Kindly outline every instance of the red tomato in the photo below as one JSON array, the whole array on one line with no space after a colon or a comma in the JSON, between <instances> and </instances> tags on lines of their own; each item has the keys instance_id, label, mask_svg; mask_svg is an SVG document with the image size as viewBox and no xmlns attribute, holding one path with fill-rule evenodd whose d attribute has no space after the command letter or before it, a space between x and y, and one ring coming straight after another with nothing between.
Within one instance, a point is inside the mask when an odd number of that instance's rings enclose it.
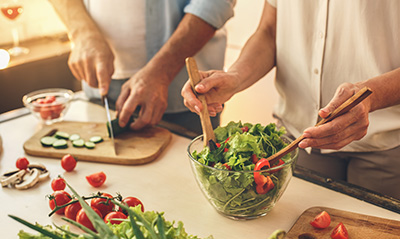
<instances>
[{"instance_id":1,"label":"red tomato","mask_svg":"<svg viewBox=\"0 0 400 239\"><path fill-rule=\"evenodd\" d=\"M44 103L49 104L49 103L53 103L56 99L57 98L53 95L49 95L44 98Z\"/></svg>"},{"instance_id":2,"label":"red tomato","mask_svg":"<svg viewBox=\"0 0 400 239\"><path fill-rule=\"evenodd\" d=\"M27 158L25 157L21 157L17 159L16 163L16 167L21 170L26 169L28 168L29 162Z\"/></svg>"},{"instance_id":3,"label":"red tomato","mask_svg":"<svg viewBox=\"0 0 400 239\"><path fill-rule=\"evenodd\" d=\"M326 228L330 225L331 221L330 215L325 211L322 211L321 213L316 216L315 217L310 223L314 228L322 229Z\"/></svg>"},{"instance_id":4,"label":"red tomato","mask_svg":"<svg viewBox=\"0 0 400 239\"><path fill-rule=\"evenodd\" d=\"M249 129L248 126L245 126L241 128L242 132L248 132Z\"/></svg>"},{"instance_id":5,"label":"red tomato","mask_svg":"<svg viewBox=\"0 0 400 239\"><path fill-rule=\"evenodd\" d=\"M51 118L52 112L51 108L49 107L51 106L42 106L40 109L40 115L42 119L47 119Z\"/></svg>"},{"instance_id":6,"label":"red tomato","mask_svg":"<svg viewBox=\"0 0 400 239\"><path fill-rule=\"evenodd\" d=\"M340 222L334 229L330 235L332 239L347 239L349 238L347 230L344 225L344 224Z\"/></svg>"},{"instance_id":7,"label":"red tomato","mask_svg":"<svg viewBox=\"0 0 400 239\"><path fill-rule=\"evenodd\" d=\"M50 209L53 210L57 203L57 206L61 206L70 202L71 198L70 194L63 190L58 190L60 191L56 191L52 194L50 195L53 197L49 202ZM65 207L62 208L56 211L56 213L60 215L64 214L65 210Z\"/></svg>"},{"instance_id":8,"label":"red tomato","mask_svg":"<svg viewBox=\"0 0 400 239\"><path fill-rule=\"evenodd\" d=\"M138 198L134 197L127 197L122 200L122 204L123 204L129 207L134 207L138 205L141 205L141 211L144 212L144 208L143 204ZM127 214L127 212L121 208L119 208L119 211L125 213L123 214Z\"/></svg>"},{"instance_id":9,"label":"red tomato","mask_svg":"<svg viewBox=\"0 0 400 239\"><path fill-rule=\"evenodd\" d=\"M86 227L92 230L93 231L95 231L95 227L94 229L93 225L88 217L85 212L83 208L81 208L78 212L76 216L76 222L77 222ZM95 208L91 208L99 215L102 219L102 216L99 210Z\"/></svg>"},{"instance_id":10,"label":"red tomato","mask_svg":"<svg viewBox=\"0 0 400 239\"><path fill-rule=\"evenodd\" d=\"M126 219L127 217L124 213L120 212L111 212L107 214L104 218L104 222L106 223L110 222L112 224L119 224L123 221L115 220L113 219Z\"/></svg>"},{"instance_id":11,"label":"red tomato","mask_svg":"<svg viewBox=\"0 0 400 239\"><path fill-rule=\"evenodd\" d=\"M59 177L52 180L54 181L51 182L51 186L53 190L53 191L64 190L66 186L65 180L62 178Z\"/></svg>"},{"instance_id":12,"label":"red tomato","mask_svg":"<svg viewBox=\"0 0 400 239\"><path fill-rule=\"evenodd\" d=\"M282 159L279 159L278 163L277 164L272 166L272 168L279 166L285 163ZM271 174L279 171L283 169L281 168L279 169L271 170L270 172Z\"/></svg>"},{"instance_id":13,"label":"red tomato","mask_svg":"<svg viewBox=\"0 0 400 239\"><path fill-rule=\"evenodd\" d=\"M52 113L51 115L52 119L59 118L64 108L65 107L61 104L55 104L57 105L52 105L51 107Z\"/></svg>"},{"instance_id":14,"label":"red tomato","mask_svg":"<svg viewBox=\"0 0 400 239\"><path fill-rule=\"evenodd\" d=\"M79 202L75 202L75 203L69 205L65 207L65 215L66 217L75 221L76 220L76 216L78 212L82 207Z\"/></svg>"},{"instance_id":15,"label":"red tomato","mask_svg":"<svg viewBox=\"0 0 400 239\"><path fill-rule=\"evenodd\" d=\"M256 154L253 154L251 157L253 163L256 164L259 160Z\"/></svg>"},{"instance_id":16,"label":"red tomato","mask_svg":"<svg viewBox=\"0 0 400 239\"><path fill-rule=\"evenodd\" d=\"M105 216L106 215L114 210L115 206L110 200L107 203L107 199L101 198L95 198L91 199L91 204L90 202L91 207L97 208L100 212L101 214ZM113 196L109 194L106 193L102 193L101 196L111 198L113 198Z\"/></svg>"},{"instance_id":17,"label":"red tomato","mask_svg":"<svg viewBox=\"0 0 400 239\"><path fill-rule=\"evenodd\" d=\"M61 160L61 164L62 168L68 172L73 171L76 166L77 162L75 158L69 154L68 154L64 156L63 156Z\"/></svg>"},{"instance_id":18,"label":"red tomato","mask_svg":"<svg viewBox=\"0 0 400 239\"><path fill-rule=\"evenodd\" d=\"M86 176L86 178L90 185L94 187L99 187L104 184L105 180L106 180L106 176L104 172L97 172L99 173L95 173L88 176Z\"/></svg>"}]
</instances>

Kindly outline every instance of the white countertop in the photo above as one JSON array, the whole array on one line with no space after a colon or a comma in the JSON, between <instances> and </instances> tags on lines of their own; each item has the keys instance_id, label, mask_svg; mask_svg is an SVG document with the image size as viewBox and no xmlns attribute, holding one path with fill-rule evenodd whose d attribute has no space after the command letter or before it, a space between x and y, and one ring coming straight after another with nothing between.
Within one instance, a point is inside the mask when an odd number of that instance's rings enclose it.
<instances>
[{"instance_id":1,"label":"white countertop","mask_svg":"<svg viewBox=\"0 0 400 239\"><path fill-rule=\"evenodd\" d=\"M281 199L268 215L261 218L247 221L235 221L224 217L215 211L202 194L196 183L190 167L186 152L190 139L174 135L170 143L158 159L148 164L136 166L115 165L79 161L74 171L67 173L61 167L58 159L33 157L25 154L22 145L41 127L38 121L32 114L0 123L0 132L3 142L3 151L0 155L0 174L15 167L15 162L18 157L26 156L28 160L44 163L50 172L50 179L37 185L33 188L24 191L8 188L0 188L0 197L3 202L0 207L0 224L1 238L16 238L19 230L31 230L6 215L11 214L32 222L37 222L42 225L54 223L60 225L65 223L59 215L47 216L50 211L47 200L45 196L52 193L50 185L52 179L61 174L81 195L87 195L100 191L107 192L114 195L118 192L125 196L134 196L139 198L143 203L146 210L164 211L167 220L182 221L188 233L202 237L213 235L215 239L242 239L246 238L259 239L264 239L276 229L283 229L288 231L302 213L310 207L319 206L327 207L396 220L400 220L400 214L373 205L300 179L293 177ZM99 106L80 100L73 102L66 116L66 120L75 121L91 121L102 122L106 121L104 110ZM85 176L103 170L107 176L106 184L99 188L93 188L86 181Z\"/></svg>"}]
</instances>

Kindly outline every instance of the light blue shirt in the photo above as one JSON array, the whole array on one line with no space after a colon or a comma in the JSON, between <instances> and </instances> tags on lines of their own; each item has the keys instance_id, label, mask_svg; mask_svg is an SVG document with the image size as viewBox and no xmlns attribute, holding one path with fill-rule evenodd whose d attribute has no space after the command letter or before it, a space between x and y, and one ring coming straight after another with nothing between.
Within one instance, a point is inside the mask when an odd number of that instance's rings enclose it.
<instances>
[{"instance_id":1,"label":"light blue shirt","mask_svg":"<svg viewBox=\"0 0 400 239\"><path fill-rule=\"evenodd\" d=\"M160 49L171 36L186 13L192 14L200 18L217 29L218 29L214 37L194 56L200 70L223 69L227 39L225 30L223 26L234 14L233 10L236 0L144 0L146 3L146 39L147 61L149 61ZM184 104L180 93L184 84L188 79L188 74L184 66L169 86L168 99L168 105L166 113L174 113L188 111ZM91 4L96 4L96 1L85 0L87 8ZM87 94L93 96L93 93L88 93L87 85L84 89Z\"/></svg>"}]
</instances>

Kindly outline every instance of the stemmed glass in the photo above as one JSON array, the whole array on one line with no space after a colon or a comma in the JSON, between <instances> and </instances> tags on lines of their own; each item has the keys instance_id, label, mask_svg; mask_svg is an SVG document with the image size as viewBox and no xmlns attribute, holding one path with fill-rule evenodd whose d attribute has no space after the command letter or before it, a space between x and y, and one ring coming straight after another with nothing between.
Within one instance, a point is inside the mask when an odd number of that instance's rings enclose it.
<instances>
[{"instance_id":1,"label":"stemmed glass","mask_svg":"<svg viewBox=\"0 0 400 239\"><path fill-rule=\"evenodd\" d=\"M8 19L12 21L14 21L15 27L12 28L13 46L12 48L8 49L9 54L13 56L19 56L17 55L27 54L29 51L29 49L24 47L19 46L19 40L18 23L15 22L17 17L23 12L23 8L21 4L16 0L1 0L1 11L4 16Z\"/></svg>"}]
</instances>

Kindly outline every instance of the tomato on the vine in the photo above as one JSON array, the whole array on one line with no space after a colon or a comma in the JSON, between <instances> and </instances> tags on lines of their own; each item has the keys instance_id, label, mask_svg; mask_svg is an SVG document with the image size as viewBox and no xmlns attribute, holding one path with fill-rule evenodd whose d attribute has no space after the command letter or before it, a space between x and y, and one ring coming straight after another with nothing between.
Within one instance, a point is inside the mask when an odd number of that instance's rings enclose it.
<instances>
[{"instance_id":1,"label":"tomato on the vine","mask_svg":"<svg viewBox=\"0 0 400 239\"><path fill-rule=\"evenodd\" d=\"M144 212L144 208L143 204L138 198L134 197L127 197L122 200L122 204L123 204L129 207L134 207L138 205L142 206L141 207L141 211ZM127 214L126 210L124 210L121 208L119 208L119 211L125 213L123 214Z\"/></svg>"},{"instance_id":2,"label":"tomato on the vine","mask_svg":"<svg viewBox=\"0 0 400 239\"><path fill-rule=\"evenodd\" d=\"M65 180L62 178L58 177L54 179L53 179L51 183L51 188L54 190L52 191L64 190L66 186Z\"/></svg>"},{"instance_id":3,"label":"tomato on the vine","mask_svg":"<svg viewBox=\"0 0 400 239\"><path fill-rule=\"evenodd\" d=\"M86 214L86 213L82 207L78 212L76 216L76 222L77 222L86 227L92 230L93 231L95 231L95 229L92 223ZM95 208L92 207L92 208L102 219L102 216L99 210Z\"/></svg>"},{"instance_id":4,"label":"tomato on the vine","mask_svg":"<svg viewBox=\"0 0 400 239\"><path fill-rule=\"evenodd\" d=\"M86 178L90 185L94 187L99 187L104 184L105 180L106 180L106 176L104 172L100 172L96 173L86 176Z\"/></svg>"},{"instance_id":5,"label":"tomato on the vine","mask_svg":"<svg viewBox=\"0 0 400 239\"><path fill-rule=\"evenodd\" d=\"M65 216L70 219L75 221L76 220L76 216L78 212L82 207L79 202L74 202L76 203L73 203L65 207Z\"/></svg>"},{"instance_id":6,"label":"tomato on the vine","mask_svg":"<svg viewBox=\"0 0 400 239\"><path fill-rule=\"evenodd\" d=\"M61 206L71 201L71 197L70 194L63 190L58 190L60 191L55 191L52 195L51 193L51 198L49 201L49 205L51 210L53 210L56 206ZM58 209L55 213L60 215L64 214L65 210L65 207Z\"/></svg>"},{"instance_id":7,"label":"tomato on the vine","mask_svg":"<svg viewBox=\"0 0 400 239\"><path fill-rule=\"evenodd\" d=\"M117 220L113 220L116 219L126 219L127 217L128 216L123 213L118 211L113 211L115 212L111 212L107 214L104 218L104 222L106 223L110 222L112 224L119 224L123 221Z\"/></svg>"},{"instance_id":8,"label":"tomato on the vine","mask_svg":"<svg viewBox=\"0 0 400 239\"><path fill-rule=\"evenodd\" d=\"M27 158L25 157L21 157L17 159L16 163L16 167L21 170L26 169L28 168L29 162Z\"/></svg>"},{"instance_id":9,"label":"tomato on the vine","mask_svg":"<svg viewBox=\"0 0 400 239\"><path fill-rule=\"evenodd\" d=\"M61 160L61 164L62 168L68 172L73 171L76 166L77 162L75 158L72 155L68 154L66 155L64 155Z\"/></svg>"},{"instance_id":10,"label":"tomato on the vine","mask_svg":"<svg viewBox=\"0 0 400 239\"><path fill-rule=\"evenodd\" d=\"M314 218L310 223L314 228L322 229L326 228L330 225L331 221L330 215L325 211L323 211L316 216Z\"/></svg>"},{"instance_id":11,"label":"tomato on the vine","mask_svg":"<svg viewBox=\"0 0 400 239\"><path fill-rule=\"evenodd\" d=\"M347 230L342 222L340 222L334 229L331 234L330 237L333 239L349 239Z\"/></svg>"},{"instance_id":12,"label":"tomato on the vine","mask_svg":"<svg viewBox=\"0 0 400 239\"><path fill-rule=\"evenodd\" d=\"M111 201L104 198L92 198L90 203L91 207L97 208L103 216L107 215L109 213L114 210L115 206ZM101 196L104 197L113 198L113 196L107 193L102 193Z\"/></svg>"}]
</instances>

